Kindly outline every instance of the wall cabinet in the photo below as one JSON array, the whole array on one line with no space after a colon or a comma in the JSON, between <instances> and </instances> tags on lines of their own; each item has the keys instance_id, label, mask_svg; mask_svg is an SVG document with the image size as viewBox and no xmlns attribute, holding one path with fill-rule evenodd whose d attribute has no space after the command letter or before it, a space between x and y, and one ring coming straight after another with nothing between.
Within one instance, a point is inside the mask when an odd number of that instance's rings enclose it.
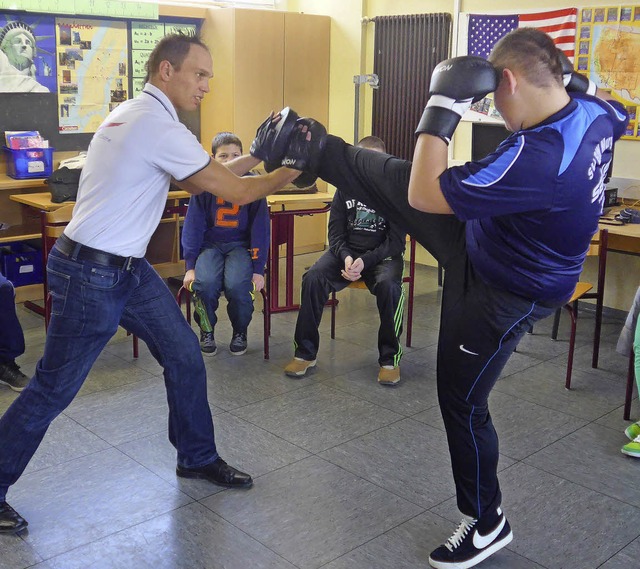
<instances>
[{"instance_id":1,"label":"wall cabinet","mask_svg":"<svg viewBox=\"0 0 640 569\"><path fill-rule=\"evenodd\" d=\"M212 52L214 77L210 83L211 92L205 97L201 109L201 142L206 148L215 134L221 131L232 131L241 138L246 153L257 129L272 110L276 112L288 105L301 116L309 116L327 125L329 105L329 71L330 17L262 10L225 8L217 10L209 10L202 26L202 36ZM323 250L326 238L326 214L307 217L297 217L295 223L295 253ZM326 191L326 183L319 181L319 191Z\"/></svg>"}]
</instances>

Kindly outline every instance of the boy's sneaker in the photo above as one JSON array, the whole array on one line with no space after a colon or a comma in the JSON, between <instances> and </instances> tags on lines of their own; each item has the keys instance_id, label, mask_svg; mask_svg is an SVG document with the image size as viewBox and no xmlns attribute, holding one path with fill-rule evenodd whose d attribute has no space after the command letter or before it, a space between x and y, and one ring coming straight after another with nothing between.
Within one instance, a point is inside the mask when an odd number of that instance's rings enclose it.
<instances>
[{"instance_id":1,"label":"boy's sneaker","mask_svg":"<svg viewBox=\"0 0 640 569\"><path fill-rule=\"evenodd\" d=\"M206 356L215 356L217 352L217 346L215 341L213 332L201 332L200 344L201 352Z\"/></svg>"},{"instance_id":2,"label":"boy's sneaker","mask_svg":"<svg viewBox=\"0 0 640 569\"><path fill-rule=\"evenodd\" d=\"M429 564L435 569L467 569L476 565L512 541L513 535L509 523L499 507L497 511L498 516L497 521L490 527L484 528L484 532L479 529L479 520L465 516L456 530L446 543L432 552L429 558Z\"/></svg>"},{"instance_id":3,"label":"boy's sneaker","mask_svg":"<svg viewBox=\"0 0 640 569\"><path fill-rule=\"evenodd\" d=\"M234 333L231 340L230 344L229 349L232 355L240 356L246 353L247 349L247 333Z\"/></svg>"},{"instance_id":4,"label":"boy's sneaker","mask_svg":"<svg viewBox=\"0 0 640 569\"><path fill-rule=\"evenodd\" d=\"M621 448L622 453L633 457L640 458L640 434L634 440L628 443Z\"/></svg>"},{"instance_id":5,"label":"boy's sneaker","mask_svg":"<svg viewBox=\"0 0 640 569\"><path fill-rule=\"evenodd\" d=\"M382 385L395 385L399 383L400 379L400 366L389 366L385 365L380 367L378 378L378 382Z\"/></svg>"},{"instance_id":6,"label":"boy's sneaker","mask_svg":"<svg viewBox=\"0 0 640 569\"><path fill-rule=\"evenodd\" d=\"M29 382L30 378L20 371L20 367L14 361L6 363L0 364L0 383L9 386L13 391L20 392L26 387Z\"/></svg>"},{"instance_id":7,"label":"boy's sneaker","mask_svg":"<svg viewBox=\"0 0 640 569\"><path fill-rule=\"evenodd\" d=\"M284 369L285 375L292 377L302 377L306 375L308 369L315 367L316 363L316 360L309 361L294 357L294 358Z\"/></svg>"},{"instance_id":8,"label":"boy's sneaker","mask_svg":"<svg viewBox=\"0 0 640 569\"><path fill-rule=\"evenodd\" d=\"M633 441L636 437L640 436L640 422L636 422L628 426L625 430L625 434L629 440Z\"/></svg>"}]
</instances>

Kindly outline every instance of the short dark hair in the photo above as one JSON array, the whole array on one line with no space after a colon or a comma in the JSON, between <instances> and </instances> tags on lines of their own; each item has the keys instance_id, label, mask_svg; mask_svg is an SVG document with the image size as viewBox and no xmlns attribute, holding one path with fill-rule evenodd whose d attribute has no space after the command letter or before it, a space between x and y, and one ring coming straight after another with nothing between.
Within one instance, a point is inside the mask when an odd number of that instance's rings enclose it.
<instances>
[{"instance_id":1,"label":"short dark hair","mask_svg":"<svg viewBox=\"0 0 640 569\"><path fill-rule=\"evenodd\" d=\"M151 53L145 67L147 71L145 82L149 80L150 76L159 71L161 61L168 60L178 71L184 61L192 45L197 45L204 48L208 51L208 47L201 39L198 35L190 35L183 33L174 33L166 36L160 40Z\"/></svg>"},{"instance_id":2,"label":"short dark hair","mask_svg":"<svg viewBox=\"0 0 640 569\"><path fill-rule=\"evenodd\" d=\"M230 132L220 132L213 137L212 144L212 154L214 157L219 147L231 144L237 145L240 149L241 152L243 152L243 146L241 141L238 136Z\"/></svg>"},{"instance_id":3,"label":"short dark hair","mask_svg":"<svg viewBox=\"0 0 640 569\"><path fill-rule=\"evenodd\" d=\"M366 136L359 141L357 145L358 147L376 150L378 150L382 152L386 152L386 146L383 140L375 136Z\"/></svg>"},{"instance_id":4,"label":"short dark hair","mask_svg":"<svg viewBox=\"0 0 640 569\"><path fill-rule=\"evenodd\" d=\"M551 37L545 33L534 28L519 28L507 34L497 42L488 58L495 67L500 77L505 68L518 70L530 83L539 87L556 86L562 86L562 65L558 51Z\"/></svg>"}]
</instances>

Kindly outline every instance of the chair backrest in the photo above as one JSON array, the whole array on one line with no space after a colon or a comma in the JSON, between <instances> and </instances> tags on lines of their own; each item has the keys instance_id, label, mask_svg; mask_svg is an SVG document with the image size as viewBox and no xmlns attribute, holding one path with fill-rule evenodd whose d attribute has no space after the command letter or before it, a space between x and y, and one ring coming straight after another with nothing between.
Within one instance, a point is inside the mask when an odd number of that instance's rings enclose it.
<instances>
[{"instance_id":1,"label":"chair backrest","mask_svg":"<svg viewBox=\"0 0 640 569\"><path fill-rule=\"evenodd\" d=\"M45 263L48 255L58 237L63 233L64 229L71 219L74 206L74 204L70 204L44 214L42 233L43 233L43 250Z\"/></svg>"}]
</instances>

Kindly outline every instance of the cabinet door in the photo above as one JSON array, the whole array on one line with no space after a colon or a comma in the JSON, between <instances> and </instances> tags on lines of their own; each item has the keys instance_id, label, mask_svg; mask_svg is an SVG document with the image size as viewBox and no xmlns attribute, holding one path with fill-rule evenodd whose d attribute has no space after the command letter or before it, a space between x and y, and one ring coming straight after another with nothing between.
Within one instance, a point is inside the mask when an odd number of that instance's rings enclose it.
<instances>
[{"instance_id":1,"label":"cabinet door","mask_svg":"<svg viewBox=\"0 0 640 569\"><path fill-rule=\"evenodd\" d=\"M329 93L330 17L295 13L285 13L284 42L284 104L293 108L302 116L312 117L326 125L328 121Z\"/></svg>"}]
</instances>

